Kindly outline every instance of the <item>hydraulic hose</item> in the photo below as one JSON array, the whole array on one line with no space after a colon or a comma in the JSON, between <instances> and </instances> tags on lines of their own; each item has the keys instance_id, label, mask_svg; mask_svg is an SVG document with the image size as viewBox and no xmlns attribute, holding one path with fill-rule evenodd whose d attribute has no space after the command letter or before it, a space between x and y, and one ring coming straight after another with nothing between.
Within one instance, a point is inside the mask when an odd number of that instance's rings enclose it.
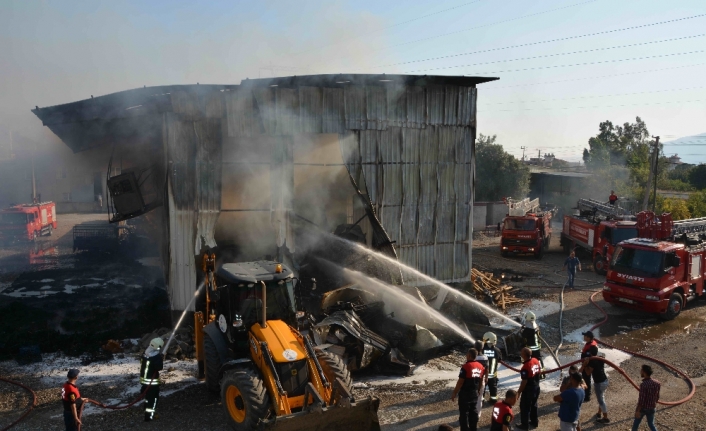
<instances>
[{"instance_id":1,"label":"hydraulic hose","mask_svg":"<svg viewBox=\"0 0 706 431\"><path fill-rule=\"evenodd\" d=\"M648 360L658 364L672 371L685 380L690 389L688 396L676 401L658 401L658 404L669 406L675 406L683 404L691 400L695 393L696 385L686 373L663 361L638 353L625 349L619 348L601 340L595 339L598 343L607 347L627 353L633 356ZM599 357L594 357L591 359L599 360L609 365L618 372L637 390L639 390L638 384L632 380L623 369L609 360ZM602 291L595 291L589 298L591 303L604 315L604 319L591 327L590 330L594 330L608 321L608 315L603 308L595 302L594 297ZM546 374L558 371L576 364L582 363L581 359L572 362L544 372ZM513 367L502 361L499 362L507 368L516 372L520 372L520 369Z\"/></svg>"},{"instance_id":2,"label":"hydraulic hose","mask_svg":"<svg viewBox=\"0 0 706 431\"><path fill-rule=\"evenodd\" d=\"M37 405L37 396L35 392L24 384L10 380L0 377L0 381L13 385L20 387L30 393L32 397L32 400L26 411L16 420L7 426L1 429L0 431L6 431L10 429L25 419L29 414Z\"/></svg>"}]
</instances>

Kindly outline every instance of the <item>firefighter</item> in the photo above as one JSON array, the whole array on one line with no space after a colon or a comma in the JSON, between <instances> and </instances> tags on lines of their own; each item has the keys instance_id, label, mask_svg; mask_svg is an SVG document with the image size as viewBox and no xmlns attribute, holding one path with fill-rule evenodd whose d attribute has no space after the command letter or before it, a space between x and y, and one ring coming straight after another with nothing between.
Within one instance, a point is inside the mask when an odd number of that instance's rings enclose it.
<instances>
[{"instance_id":1,"label":"firefighter","mask_svg":"<svg viewBox=\"0 0 706 431\"><path fill-rule=\"evenodd\" d=\"M86 402L95 404L96 402L87 398L82 398L76 384L80 371L77 369L69 369L67 376L67 380L62 388L61 395L63 407L63 415L66 431L75 431L82 423L79 414L81 404Z\"/></svg>"},{"instance_id":2,"label":"firefighter","mask_svg":"<svg viewBox=\"0 0 706 431\"><path fill-rule=\"evenodd\" d=\"M583 337L585 343L582 349L580 357L582 361L591 356L590 351L591 347L596 346L597 348L597 343L594 338L594 335L592 331L587 331L582 333ZM581 372L585 385L586 385L584 402L589 402L591 397L591 374L586 372L586 370L582 368Z\"/></svg>"},{"instance_id":3,"label":"firefighter","mask_svg":"<svg viewBox=\"0 0 706 431\"><path fill-rule=\"evenodd\" d=\"M452 393L451 399L453 403L458 395L459 415L459 419L461 431L476 431L479 418L477 408L477 401L481 394L481 390L484 379L485 370L481 364L476 361L477 351L474 347L468 350L466 357L467 361L460 370L458 381Z\"/></svg>"},{"instance_id":4,"label":"firefighter","mask_svg":"<svg viewBox=\"0 0 706 431\"><path fill-rule=\"evenodd\" d=\"M163 356L161 352L164 342L160 337L153 339L145 351L141 359L140 382L142 386L141 391L145 393L144 412L144 421L148 422L154 419L157 402L159 398L159 388L160 382L159 377L159 373L163 368Z\"/></svg>"},{"instance_id":5,"label":"firefighter","mask_svg":"<svg viewBox=\"0 0 706 431\"><path fill-rule=\"evenodd\" d=\"M487 387L488 379L487 373L489 362L483 351L483 341L477 340L474 346L478 353L476 361L481 364L486 371L484 374L484 378L481 383L482 387L480 394L482 394L478 397L476 409L477 409L478 415L479 420L480 420L483 404L485 391Z\"/></svg>"},{"instance_id":6,"label":"firefighter","mask_svg":"<svg viewBox=\"0 0 706 431\"><path fill-rule=\"evenodd\" d=\"M542 372L540 376L541 380L545 378L544 373L544 366L541 354L541 350L540 329L536 322L536 315L531 311L527 311L524 316L524 325L522 326L521 333L525 345L531 352L531 356L540 362Z\"/></svg>"},{"instance_id":7,"label":"firefighter","mask_svg":"<svg viewBox=\"0 0 706 431\"><path fill-rule=\"evenodd\" d=\"M495 404L498 400L497 388L498 382L497 370L499 362L501 359L501 350L496 346L497 342L497 336L492 332L486 332L483 337L484 344L483 353L488 359L487 375L488 379L488 386L490 397L489 399L490 403Z\"/></svg>"},{"instance_id":8,"label":"firefighter","mask_svg":"<svg viewBox=\"0 0 706 431\"><path fill-rule=\"evenodd\" d=\"M521 350L521 356L523 364L521 371L521 383L517 393L520 397L520 424L517 424L516 428L522 430L528 430L531 423L534 428L539 428L538 411L537 403L540 393L540 362L534 357L532 357L530 349L526 347Z\"/></svg>"}]
</instances>

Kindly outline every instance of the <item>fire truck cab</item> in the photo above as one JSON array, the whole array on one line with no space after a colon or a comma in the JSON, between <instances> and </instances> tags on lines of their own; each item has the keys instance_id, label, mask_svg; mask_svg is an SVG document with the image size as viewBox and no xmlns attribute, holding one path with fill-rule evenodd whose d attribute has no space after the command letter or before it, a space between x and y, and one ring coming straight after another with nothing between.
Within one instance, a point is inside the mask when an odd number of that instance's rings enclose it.
<instances>
[{"instance_id":1,"label":"fire truck cab","mask_svg":"<svg viewBox=\"0 0 706 431\"><path fill-rule=\"evenodd\" d=\"M43 235L51 236L53 230L57 228L56 213L56 206L54 202L44 202L44 203L16 205L0 211L0 240L7 241L27 240L32 241Z\"/></svg>"},{"instance_id":2,"label":"fire truck cab","mask_svg":"<svg viewBox=\"0 0 706 431\"><path fill-rule=\"evenodd\" d=\"M637 227L641 237L621 242L616 248L609 265L607 277L602 293L604 300L612 304L658 314L667 321L678 316L687 303L704 294L706 270L706 219L695 219L672 222L669 214L663 214L659 221L651 212L638 213Z\"/></svg>"},{"instance_id":3,"label":"fire truck cab","mask_svg":"<svg viewBox=\"0 0 706 431\"><path fill-rule=\"evenodd\" d=\"M551 220L555 210L540 210L538 198L532 201L525 199L516 202L507 197L506 201L509 208L508 214L503 221L501 244L501 256L507 256L511 254L533 254L537 259L541 259L549 247L551 239Z\"/></svg>"}]
</instances>

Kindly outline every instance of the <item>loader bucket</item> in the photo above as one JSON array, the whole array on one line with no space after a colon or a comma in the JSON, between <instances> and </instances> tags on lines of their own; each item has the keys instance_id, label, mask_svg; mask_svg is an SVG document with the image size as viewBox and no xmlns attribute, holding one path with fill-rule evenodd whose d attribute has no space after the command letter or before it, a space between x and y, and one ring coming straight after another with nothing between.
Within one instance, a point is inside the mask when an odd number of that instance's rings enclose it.
<instances>
[{"instance_id":1,"label":"loader bucket","mask_svg":"<svg viewBox=\"0 0 706 431\"><path fill-rule=\"evenodd\" d=\"M261 422L261 429L270 431L320 431L335 430L358 431L381 431L377 412L379 407L380 399L368 397L353 403L349 407L335 406L316 410L304 411L285 416L281 416Z\"/></svg>"}]
</instances>

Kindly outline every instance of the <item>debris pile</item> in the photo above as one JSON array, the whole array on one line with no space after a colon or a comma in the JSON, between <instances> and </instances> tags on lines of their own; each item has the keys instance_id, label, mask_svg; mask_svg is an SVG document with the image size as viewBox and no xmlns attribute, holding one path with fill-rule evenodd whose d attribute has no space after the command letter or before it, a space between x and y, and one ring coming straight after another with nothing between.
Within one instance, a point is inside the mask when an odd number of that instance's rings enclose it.
<instances>
[{"instance_id":1,"label":"debris pile","mask_svg":"<svg viewBox=\"0 0 706 431\"><path fill-rule=\"evenodd\" d=\"M502 280L494 277L492 273L483 272L473 267L471 275L472 284L476 299L481 300L487 298L499 309L505 312L508 306L519 305L524 304L524 300L514 297L510 292L513 288L513 286L502 284Z\"/></svg>"}]
</instances>

